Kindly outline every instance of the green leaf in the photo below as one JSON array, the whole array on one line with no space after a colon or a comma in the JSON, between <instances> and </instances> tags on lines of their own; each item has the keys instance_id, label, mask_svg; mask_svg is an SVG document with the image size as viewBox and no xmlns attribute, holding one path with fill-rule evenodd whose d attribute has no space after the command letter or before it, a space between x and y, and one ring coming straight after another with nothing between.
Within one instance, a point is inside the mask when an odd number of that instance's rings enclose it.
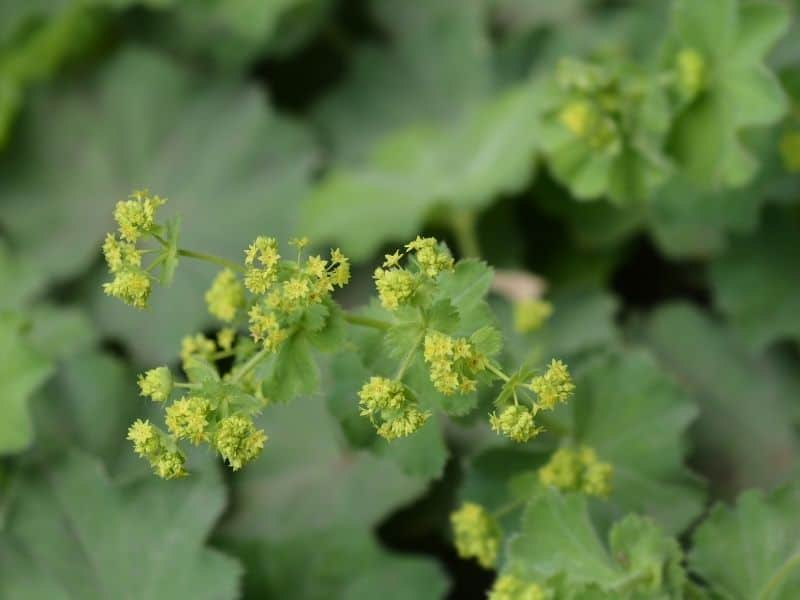
<instances>
[{"instance_id":1,"label":"green leaf","mask_svg":"<svg viewBox=\"0 0 800 600\"><path fill-rule=\"evenodd\" d=\"M600 459L613 465L612 493L608 504L598 508L618 518L630 512L651 515L670 533L679 533L702 511L704 500L703 489L684 465L687 442L682 438L699 411L688 395L660 369L650 355L642 351L634 351L592 361L576 382L576 396L572 402L575 413L577 439L596 451Z\"/></svg>"},{"instance_id":2,"label":"green leaf","mask_svg":"<svg viewBox=\"0 0 800 600\"><path fill-rule=\"evenodd\" d=\"M33 428L28 409L28 400L31 395L52 373L52 365L41 353L33 349L22 333L22 321L13 314L0 314L0 455L18 452L24 449L31 443L33 436Z\"/></svg>"},{"instance_id":3,"label":"green leaf","mask_svg":"<svg viewBox=\"0 0 800 600\"><path fill-rule=\"evenodd\" d=\"M164 256L164 261L161 267L160 282L162 286L168 287L172 285L177 267L179 262L178 254L179 248L180 222L180 215L166 222L166 235L167 247L163 250Z\"/></svg>"},{"instance_id":4,"label":"green leaf","mask_svg":"<svg viewBox=\"0 0 800 600\"><path fill-rule=\"evenodd\" d=\"M642 332L647 343L665 370L671 373L700 407L700 416L692 432L692 441L697 451L693 464L711 480L718 491L729 493L749 487L771 487L785 480L797 465L798 443L790 422L790 398L783 397L784 389L758 359L750 354L729 332L693 307L685 304L671 304L655 310Z\"/></svg>"},{"instance_id":5,"label":"green leaf","mask_svg":"<svg viewBox=\"0 0 800 600\"><path fill-rule=\"evenodd\" d=\"M304 208L303 223L310 236L335 242L356 260L363 260L375 251L387 240L398 242L414 237L436 210L445 207L460 209L481 209L491 204L498 194L519 191L532 176L537 134L537 114L535 108L536 88L530 83L506 92L478 109L453 126L441 127L427 126L409 127L381 140L366 163L357 167L334 168L313 192Z\"/></svg>"},{"instance_id":6,"label":"green leaf","mask_svg":"<svg viewBox=\"0 0 800 600\"><path fill-rule=\"evenodd\" d=\"M271 406L265 417L270 438L261 457L239 473L234 482L236 509L221 529L225 543L241 551L254 578L248 589L256 594L277 593L283 598L304 599L350 598L347 590L368 587L373 594L379 594L381 582L398 582L392 571L393 565L409 575L412 581L402 581L397 592L399 598L406 597L402 590L427 588L414 580L417 576L429 586L419 598L435 598L441 595L445 586L442 573L428 561L400 557L379 548L371 532L372 528L391 511L408 503L425 489L427 478L406 474L391 458L376 456L372 451L352 449L319 398L308 398L286 405Z\"/></svg>"},{"instance_id":7,"label":"green leaf","mask_svg":"<svg viewBox=\"0 0 800 600\"><path fill-rule=\"evenodd\" d=\"M44 460L51 461L72 449L78 448L104 460L107 465L117 465L121 453L132 455L129 443L125 439L127 429L134 418L142 416L146 400L138 396L135 375L129 367L114 357L98 352L83 352L76 354L64 363L47 385L37 394L32 402L32 409L37 441L35 452L45 454Z\"/></svg>"},{"instance_id":8,"label":"green leaf","mask_svg":"<svg viewBox=\"0 0 800 600\"><path fill-rule=\"evenodd\" d=\"M264 393L271 402L287 402L299 395L308 395L315 391L319 384L319 377L318 368L311 353L308 342L303 335L297 334L291 337L280 346L271 363L269 369L265 374Z\"/></svg>"},{"instance_id":9,"label":"green leaf","mask_svg":"<svg viewBox=\"0 0 800 600\"><path fill-rule=\"evenodd\" d=\"M460 317L459 330L463 334L470 334L482 326L491 324L492 319L486 304L486 297L490 290L494 272L486 263L475 259L466 259L458 262L452 272L442 273L439 277L437 288L438 297L447 299L457 311Z\"/></svg>"},{"instance_id":10,"label":"green leaf","mask_svg":"<svg viewBox=\"0 0 800 600\"><path fill-rule=\"evenodd\" d=\"M405 473L411 476L429 479L437 479L442 476L448 454L441 425L433 419L412 435L407 437L388 442L376 435L374 427L367 418L359 414L358 401L358 391L371 375L356 352L342 352L331 358L330 375L325 379L327 392L326 397L328 408L340 423L347 438L355 448L369 449L377 456L393 461Z\"/></svg>"},{"instance_id":11,"label":"green leaf","mask_svg":"<svg viewBox=\"0 0 800 600\"><path fill-rule=\"evenodd\" d=\"M163 216L180 213L184 216L181 245L238 260L247 241L263 233L285 238L294 227L296 202L305 195L315 155L309 136L300 126L273 113L257 89L223 82L210 82L206 77L184 71L164 57L139 49L129 49L115 56L94 78L74 80L37 99L28 118L21 123L19 147L0 164L0 197L3 203L2 221L20 254L57 280L77 275L97 260L104 232L113 230L112 213L115 201L144 186L170 199ZM184 259L170 291L155 289L147 311L136 311L101 293L101 272L88 291L93 311L104 333L130 340L135 357L143 362L163 362L176 356L181 336L203 327L209 320L202 297L216 271L212 266Z\"/></svg>"},{"instance_id":12,"label":"green leaf","mask_svg":"<svg viewBox=\"0 0 800 600\"><path fill-rule=\"evenodd\" d=\"M738 187L752 180L758 164L740 138L748 128L773 124L786 112L786 99L777 79L763 64L765 55L787 28L789 20L787 9L776 3L751 3L734 0L711 0L704 2L677 0L674 5L672 31L667 44L667 62L674 61L675 54L684 48L698 51L703 58L706 85L700 96L680 115L673 126L670 143L671 151L692 180L709 187Z\"/></svg>"},{"instance_id":13,"label":"green leaf","mask_svg":"<svg viewBox=\"0 0 800 600\"><path fill-rule=\"evenodd\" d=\"M800 262L800 231L786 215L773 214L757 233L749 237L736 239L729 251L712 263L710 278L715 298L715 302L731 321L751 348L759 350L776 341L788 338L800 339L800 280L797 266Z\"/></svg>"},{"instance_id":14,"label":"green leaf","mask_svg":"<svg viewBox=\"0 0 800 600\"><path fill-rule=\"evenodd\" d=\"M546 581L561 574L571 587L593 584L603 591L616 593L615 598L645 597L652 598L678 598L685 576L680 565L682 554L676 540L667 537L651 520L632 514L614 525L610 533L610 548L604 545L594 528L589 517L585 497L579 494L561 495L551 490L544 490L530 501L523 514L521 531L509 544L509 569L533 581ZM633 593L650 595L629 595Z\"/></svg>"},{"instance_id":15,"label":"green leaf","mask_svg":"<svg viewBox=\"0 0 800 600\"><path fill-rule=\"evenodd\" d=\"M765 496L763 492L754 490L743 493L734 508L719 504L695 532L689 560L690 567L709 584L718 597L730 600L792 600L800 595L800 570L796 569L800 561L800 514L797 509L800 504L800 487L794 484Z\"/></svg>"},{"instance_id":16,"label":"green leaf","mask_svg":"<svg viewBox=\"0 0 800 600\"><path fill-rule=\"evenodd\" d=\"M0 596L10 598L80 598L90 600L111 598L193 598L214 600L237 597L240 568L234 560L204 546L204 540L225 505L224 488L217 478L195 476L182 482L163 482L153 478L126 484L113 483L98 462L83 454L73 453L50 470L26 478L20 482L6 528L0 534L0 550L5 558L0 564Z\"/></svg>"}]
</instances>

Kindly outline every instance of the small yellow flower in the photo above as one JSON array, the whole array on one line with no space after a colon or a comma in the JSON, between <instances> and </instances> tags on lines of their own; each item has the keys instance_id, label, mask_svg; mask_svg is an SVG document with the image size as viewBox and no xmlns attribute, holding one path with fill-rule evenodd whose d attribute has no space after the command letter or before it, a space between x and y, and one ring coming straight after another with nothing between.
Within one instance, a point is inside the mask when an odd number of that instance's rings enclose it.
<instances>
[{"instance_id":1,"label":"small yellow flower","mask_svg":"<svg viewBox=\"0 0 800 600\"><path fill-rule=\"evenodd\" d=\"M187 475L184 465L185 460L182 454L176 451L165 451L153 459L151 463L154 472L160 477L167 480L180 478Z\"/></svg>"},{"instance_id":2,"label":"small yellow flower","mask_svg":"<svg viewBox=\"0 0 800 600\"><path fill-rule=\"evenodd\" d=\"M156 428L147 420L138 419L130 426L126 439L130 440L133 444L135 453L141 457L147 457L158 451L161 444L159 434Z\"/></svg>"},{"instance_id":3,"label":"small yellow flower","mask_svg":"<svg viewBox=\"0 0 800 600\"><path fill-rule=\"evenodd\" d=\"M573 383L567 367L564 363L559 360L553 359L544 374L540 376L534 377L530 385L530 389L537 394L537 404L540 408L549 410L555 407L559 403L564 403L569 399L575 390L575 386Z\"/></svg>"},{"instance_id":4,"label":"small yellow flower","mask_svg":"<svg viewBox=\"0 0 800 600\"><path fill-rule=\"evenodd\" d=\"M530 299L513 303L514 328L518 333L526 333L534 331L540 328L545 321L552 315L553 309L552 305L548 302L540 299Z\"/></svg>"},{"instance_id":5,"label":"small yellow flower","mask_svg":"<svg viewBox=\"0 0 800 600\"><path fill-rule=\"evenodd\" d=\"M235 415L222 419L219 423L214 439L214 445L222 457L234 471L238 470L258 455L264 447L267 437L264 431L256 429L253 421L242 416Z\"/></svg>"},{"instance_id":6,"label":"small yellow flower","mask_svg":"<svg viewBox=\"0 0 800 600\"><path fill-rule=\"evenodd\" d=\"M167 407L165 420L168 430L178 439L188 439L194 446L208 440L209 436L207 429L209 424L208 419L212 410L210 402L204 398L196 396L188 396L176 401Z\"/></svg>"},{"instance_id":7,"label":"small yellow flower","mask_svg":"<svg viewBox=\"0 0 800 600\"><path fill-rule=\"evenodd\" d=\"M132 306L139 309L145 308L151 292L151 280L147 273L138 268L133 267L129 267L118 271L112 281L103 284L104 293L110 296L115 297Z\"/></svg>"},{"instance_id":8,"label":"small yellow flower","mask_svg":"<svg viewBox=\"0 0 800 600\"><path fill-rule=\"evenodd\" d=\"M588 495L600 497L607 497L612 491L613 465L600 461L592 448L584 446L578 449L566 448L560 448L553 454L547 464L539 469L539 479L543 485L554 487L562 491L581 491Z\"/></svg>"},{"instance_id":9,"label":"small yellow flower","mask_svg":"<svg viewBox=\"0 0 800 600\"><path fill-rule=\"evenodd\" d=\"M360 415L369 417L372 423L376 425L378 434L389 441L412 434L422 426L432 414L427 411L423 411L407 397L405 388L401 382L373 375L368 382L364 384L358 394L359 399Z\"/></svg>"},{"instance_id":10,"label":"small yellow flower","mask_svg":"<svg viewBox=\"0 0 800 600\"><path fill-rule=\"evenodd\" d=\"M524 443L535 437L545 429L536 425L533 411L524 406L515 404L507 407L501 412L499 416L495 413L490 413L490 424L493 430L497 433L505 436L519 443Z\"/></svg>"},{"instance_id":11,"label":"small yellow flower","mask_svg":"<svg viewBox=\"0 0 800 600\"><path fill-rule=\"evenodd\" d=\"M216 350L215 342L201 334L196 334L193 336L187 336L182 338L180 356L185 369L191 359L196 357L210 360Z\"/></svg>"},{"instance_id":12,"label":"small yellow flower","mask_svg":"<svg viewBox=\"0 0 800 600\"><path fill-rule=\"evenodd\" d=\"M205 294L205 300L210 314L225 322L233 321L238 311L245 304L245 290L233 270L226 268L219 272L213 281L211 286Z\"/></svg>"},{"instance_id":13,"label":"small yellow flower","mask_svg":"<svg viewBox=\"0 0 800 600\"><path fill-rule=\"evenodd\" d=\"M172 374L168 367L162 366L147 371L138 377L138 383L142 396L149 397L156 402L163 402L168 398L171 393L173 384Z\"/></svg>"},{"instance_id":14,"label":"small yellow flower","mask_svg":"<svg viewBox=\"0 0 800 600\"><path fill-rule=\"evenodd\" d=\"M114 213L114 217L118 225L121 237L128 242L136 242L138 238L152 230L155 224L155 214L157 209L167 201L157 196L150 196L148 192L145 190L133 192L127 201L121 201L117 203Z\"/></svg>"},{"instance_id":15,"label":"small yellow flower","mask_svg":"<svg viewBox=\"0 0 800 600\"><path fill-rule=\"evenodd\" d=\"M460 509L451 514L451 522L453 529L455 546L458 553L462 558L475 558L482 567L489 569L494 567L499 549L501 538L501 531L496 521L482 506L469 502L465 502Z\"/></svg>"},{"instance_id":16,"label":"small yellow flower","mask_svg":"<svg viewBox=\"0 0 800 600\"><path fill-rule=\"evenodd\" d=\"M487 600L546 600L547 597L543 588L536 583L525 581L511 575L502 575L496 579L492 588L488 593Z\"/></svg>"},{"instance_id":17,"label":"small yellow flower","mask_svg":"<svg viewBox=\"0 0 800 600\"><path fill-rule=\"evenodd\" d=\"M705 86L706 72L706 67L705 62L701 54L695 50L690 48L684 48L676 55L677 83L678 89L685 98L690 99L694 98Z\"/></svg>"},{"instance_id":18,"label":"small yellow flower","mask_svg":"<svg viewBox=\"0 0 800 600\"><path fill-rule=\"evenodd\" d=\"M220 348L221 349L226 352L230 352L232 350L235 339L236 333L234 329L230 328L222 328L217 334L217 343Z\"/></svg>"},{"instance_id":19,"label":"small yellow flower","mask_svg":"<svg viewBox=\"0 0 800 600\"><path fill-rule=\"evenodd\" d=\"M328 262L317 255L308 258L306 262L305 271L307 273L313 277L320 279L325 278L327 273L326 273Z\"/></svg>"},{"instance_id":20,"label":"small yellow flower","mask_svg":"<svg viewBox=\"0 0 800 600\"><path fill-rule=\"evenodd\" d=\"M288 242L290 246L296 247L298 250L302 250L310 244L310 239L305 236L297 238L291 238Z\"/></svg>"},{"instance_id":21,"label":"small yellow flower","mask_svg":"<svg viewBox=\"0 0 800 600\"><path fill-rule=\"evenodd\" d=\"M412 273L405 269L397 269L385 270L381 268L377 268L373 275L381 304L386 310L394 311L402 305L408 303L416 290L416 282Z\"/></svg>"},{"instance_id":22,"label":"small yellow flower","mask_svg":"<svg viewBox=\"0 0 800 600\"><path fill-rule=\"evenodd\" d=\"M382 266L384 269L388 269L396 267L399 267L400 261L404 255L397 249L394 253L390 254L386 254L384 262Z\"/></svg>"},{"instance_id":23,"label":"small yellow flower","mask_svg":"<svg viewBox=\"0 0 800 600\"><path fill-rule=\"evenodd\" d=\"M110 272L114 274L128 267L141 267L141 253L134 244L119 240L112 234L108 233L105 239L102 248L105 259Z\"/></svg>"}]
</instances>

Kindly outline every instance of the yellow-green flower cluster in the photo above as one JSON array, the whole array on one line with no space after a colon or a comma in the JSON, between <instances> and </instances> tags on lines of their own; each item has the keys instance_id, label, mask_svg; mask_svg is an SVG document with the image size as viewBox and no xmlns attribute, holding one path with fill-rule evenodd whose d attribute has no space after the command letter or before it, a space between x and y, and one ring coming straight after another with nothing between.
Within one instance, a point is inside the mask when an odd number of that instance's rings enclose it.
<instances>
[{"instance_id":1,"label":"yellow-green flower cluster","mask_svg":"<svg viewBox=\"0 0 800 600\"><path fill-rule=\"evenodd\" d=\"M209 418L212 412L211 404L208 399L198 396L187 396L176 401L166 408L165 422L170 433L178 439L188 439L192 444L196 445L209 440Z\"/></svg>"},{"instance_id":2,"label":"yellow-green flower cluster","mask_svg":"<svg viewBox=\"0 0 800 600\"><path fill-rule=\"evenodd\" d=\"M541 409L551 410L559 403L564 403L570 398L574 391L575 387L573 383L567 367L562 361L553 359L544 374L533 378L530 385L530 389L537 395L537 406Z\"/></svg>"},{"instance_id":3,"label":"yellow-green flower cluster","mask_svg":"<svg viewBox=\"0 0 800 600\"><path fill-rule=\"evenodd\" d=\"M544 428L537 425L535 421L536 407L531 408L518 404L513 404L503 409L499 415L493 412L489 417L492 430L499 434L503 435L516 442L521 443L525 443L542 432Z\"/></svg>"},{"instance_id":4,"label":"yellow-green flower cluster","mask_svg":"<svg viewBox=\"0 0 800 600\"><path fill-rule=\"evenodd\" d=\"M135 245L140 236L153 232L155 226L155 217L157 208L166 202L157 196L150 196L144 191L133 192L129 200L119 202L114 212L114 217L118 225L119 239L113 234L107 234L103 244L103 252L109 271L114 277L112 281L103 284L103 290L108 295L117 298L130 305L140 309L146 306L151 290L151 277L141 266L142 253Z\"/></svg>"},{"instance_id":5,"label":"yellow-green flower cluster","mask_svg":"<svg viewBox=\"0 0 800 600\"><path fill-rule=\"evenodd\" d=\"M488 362L486 357L476 351L471 343L466 338L454 338L438 332L430 331L424 339L424 358L430 367L430 378L435 388L443 394L450 395L456 392L462 393L468 393L476 389L476 381L473 376L487 367Z\"/></svg>"},{"instance_id":6,"label":"yellow-green flower cluster","mask_svg":"<svg viewBox=\"0 0 800 600\"><path fill-rule=\"evenodd\" d=\"M138 377L138 384L140 389L141 395L151 398L154 402L163 402L168 399L172 391L173 384L173 380L171 372L167 366L161 366L147 371Z\"/></svg>"},{"instance_id":7,"label":"yellow-green flower cluster","mask_svg":"<svg viewBox=\"0 0 800 600\"><path fill-rule=\"evenodd\" d=\"M469 502L465 502L460 509L452 513L450 518L453 529L455 546L460 558L475 558L479 564L488 569L494 567L501 542L501 531L497 522L482 506Z\"/></svg>"},{"instance_id":8,"label":"yellow-green flower cluster","mask_svg":"<svg viewBox=\"0 0 800 600\"><path fill-rule=\"evenodd\" d=\"M800 171L800 130L795 131L788 131L783 134L780 141L779 149L785 168L791 172L796 172Z\"/></svg>"},{"instance_id":9,"label":"yellow-green flower cluster","mask_svg":"<svg viewBox=\"0 0 800 600\"><path fill-rule=\"evenodd\" d=\"M610 494L613 475L613 465L600 461L592 448L584 446L578 449L560 448L554 453L546 465L540 468L538 474L542 484L554 487L562 491L581 491L589 495L601 497L606 497Z\"/></svg>"},{"instance_id":10,"label":"yellow-green flower cluster","mask_svg":"<svg viewBox=\"0 0 800 600\"><path fill-rule=\"evenodd\" d=\"M706 82L706 64L701 54L695 50L690 48L684 48L677 53L675 60L677 79L676 85L681 95L687 100L691 100L701 92Z\"/></svg>"},{"instance_id":11,"label":"yellow-green flower cluster","mask_svg":"<svg viewBox=\"0 0 800 600\"><path fill-rule=\"evenodd\" d=\"M155 226L156 210L167 201L157 196L150 196L147 190L133 191L128 201L121 201L117 203L114 213L114 217L118 225L120 236L128 242L136 242L141 236L151 232Z\"/></svg>"},{"instance_id":12,"label":"yellow-green flower cluster","mask_svg":"<svg viewBox=\"0 0 800 600\"><path fill-rule=\"evenodd\" d=\"M245 262L248 267L245 274L245 285L250 292L260 296L248 312L251 335L255 341L260 342L270 351L275 351L290 334L291 327L310 306L321 303L328 298L336 286L342 287L348 283L350 276L349 260L337 248L331 251L329 260L313 255L303 262L299 255L296 261L282 261L277 249L277 243L274 238L258 237L245 252ZM308 242L306 238L293 243L300 251Z\"/></svg>"},{"instance_id":13,"label":"yellow-green flower cluster","mask_svg":"<svg viewBox=\"0 0 800 600\"><path fill-rule=\"evenodd\" d=\"M613 79L599 67L572 59L564 59L558 64L557 75L558 82L568 98L558 112L558 120L571 134L586 141L591 148L600 150L609 149L614 151L618 148L621 135L618 124L614 117L621 101L613 85Z\"/></svg>"},{"instance_id":14,"label":"yellow-green flower cluster","mask_svg":"<svg viewBox=\"0 0 800 600\"><path fill-rule=\"evenodd\" d=\"M423 281L435 278L440 272L453 270L453 260L449 253L441 248L437 240L431 237L424 238L419 237L405 245L405 250L397 250L393 253L385 255L385 260L382 266L375 270L373 276L380 301L384 308L393 311L410 302ZM408 269L400 266L400 261L407 255L413 258L412 269Z\"/></svg>"},{"instance_id":15,"label":"yellow-green flower cluster","mask_svg":"<svg viewBox=\"0 0 800 600\"><path fill-rule=\"evenodd\" d=\"M520 301L513 303L513 309L514 327L517 332L522 333L526 333L534 331L540 328L545 321L552 315L553 309L552 304L546 301L539 299L529 299Z\"/></svg>"},{"instance_id":16,"label":"yellow-green flower cluster","mask_svg":"<svg viewBox=\"0 0 800 600\"><path fill-rule=\"evenodd\" d=\"M487 600L546 600L547 597L544 589L538 584L520 579L512 575L501 575L495 581L487 596Z\"/></svg>"},{"instance_id":17,"label":"yellow-green flower cluster","mask_svg":"<svg viewBox=\"0 0 800 600\"><path fill-rule=\"evenodd\" d=\"M360 415L369 417L370 421L376 426L378 435L390 441L413 433L421 427L432 414L427 411L422 411L413 400L409 398L404 385L399 381L373 375L368 382L364 384L359 392L359 406L361 410Z\"/></svg>"},{"instance_id":18,"label":"yellow-green flower cluster","mask_svg":"<svg viewBox=\"0 0 800 600\"><path fill-rule=\"evenodd\" d=\"M202 334L199 333L191 336L185 336L181 342L181 347L180 356L183 368L186 369L193 358L200 358L206 360L211 360L216 351L216 346L213 340L208 338Z\"/></svg>"},{"instance_id":19,"label":"yellow-green flower cluster","mask_svg":"<svg viewBox=\"0 0 800 600\"><path fill-rule=\"evenodd\" d=\"M265 432L256 428L252 420L242 416L234 415L222 419L219 423L214 438L214 444L217 450L234 471L241 469L244 465L256 457L262 450L267 439Z\"/></svg>"},{"instance_id":20,"label":"yellow-green flower cluster","mask_svg":"<svg viewBox=\"0 0 800 600\"><path fill-rule=\"evenodd\" d=\"M245 291L244 287L233 270L226 268L217 275L205 295L205 300L210 314L225 322L232 322L240 309L245 305Z\"/></svg>"},{"instance_id":21,"label":"yellow-green flower cluster","mask_svg":"<svg viewBox=\"0 0 800 600\"><path fill-rule=\"evenodd\" d=\"M185 476L187 474L184 468L185 458L174 446L166 436L148 421L139 419L132 424L128 431L127 439L133 443L135 453L149 462L154 473L165 479L173 479Z\"/></svg>"}]
</instances>

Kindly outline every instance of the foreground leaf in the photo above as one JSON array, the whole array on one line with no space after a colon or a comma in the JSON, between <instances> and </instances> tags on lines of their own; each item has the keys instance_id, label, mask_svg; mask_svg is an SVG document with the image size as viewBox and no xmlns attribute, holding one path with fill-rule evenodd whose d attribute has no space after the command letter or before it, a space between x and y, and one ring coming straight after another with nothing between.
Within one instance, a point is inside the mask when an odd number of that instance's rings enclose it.
<instances>
[{"instance_id":1,"label":"foreground leaf","mask_svg":"<svg viewBox=\"0 0 800 600\"><path fill-rule=\"evenodd\" d=\"M690 567L706 580L719 596L731 600L793 600L800 594L800 517L800 486L794 485L773 492L768 497L759 491L747 491L740 496L735 507L717 506L693 535L694 548L690 554Z\"/></svg>"},{"instance_id":2,"label":"foreground leaf","mask_svg":"<svg viewBox=\"0 0 800 600\"><path fill-rule=\"evenodd\" d=\"M522 520L522 531L509 544L509 569L532 581L543 582L562 575L570 586L592 585L605 592L613 592L615 598L679 598L686 577L681 566L682 553L676 541L664 535L652 521L632 514L614 525L609 535L610 543L608 549L600 539L589 518L585 497L577 494L561 495L554 491L544 491L527 505Z\"/></svg>"},{"instance_id":3,"label":"foreground leaf","mask_svg":"<svg viewBox=\"0 0 800 600\"><path fill-rule=\"evenodd\" d=\"M29 445L33 437L33 429L28 409L28 398L51 374L52 366L45 356L31 347L28 341L21 333L22 320L12 314L0 314L0 455L20 451Z\"/></svg>"},{"instance_id":4,"label":"foreground leaf","mask_svg":"<svg viewBox=\"0 0 800 600\"><path fill-rule=\"evenodd\" d=\"M285 237L294 226L296 201L306 193L308 176L316 156L306 131L269 110L259 90L225 83L212 83L151 52L133 48L116 55L93 79L75 81L39 98L21 129L21 143L0 165L0 199L3 203L2 221L21 255L58 280L79 274L97 259L103 234L113 229L112 213L115 202L145 185L170 200L164 212L179 212L184 216L181 244L238 260L246 243L260 233ZM216 270L184 259L169 293L154 293L149 311L137 312L101 294L99 275L88 292L98 321L105 332L133 341L136 356L156 363L176 356L181 337L210 321L202 298Z\"/></svg>"},{"instance_id":5,"label":"foreground leaf","mask_svg":"<svg viewBox=\"0 0 800 600\"><path fill-rule=\"evenodd\" d=\"M47 597L87 599L128 598L134 599L191 598L214 600L237 597L237 585L240 569L235 561L204 546L204 539L225 505L224 487L216 479L196 477L182 482L162 482L148 477L146 481L122 485L113 483L97 461L81 454L70 454L63 463L49 471L26 477L20 484L17 497L10 510L7 526L0 536L0 597L32 599Z\"/></svg>"}]
</instances>

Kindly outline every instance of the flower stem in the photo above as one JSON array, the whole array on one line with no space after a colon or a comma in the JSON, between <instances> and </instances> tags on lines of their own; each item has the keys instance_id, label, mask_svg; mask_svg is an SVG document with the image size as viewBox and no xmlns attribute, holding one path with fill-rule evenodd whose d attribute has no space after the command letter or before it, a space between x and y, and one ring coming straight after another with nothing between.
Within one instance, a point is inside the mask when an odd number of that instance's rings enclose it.
<instances>
[{"instance_id":1,"label":"flower stem","mask_svg":"<svg viewBox=\"0 0 800 600\"><path fill-rule=\"evenodd\" d=\"M391 328L391 323L381 320L362 316L346 312L344 315L345 320L350 324L384 330Z\"/></svg>"},{"instance_id":2,"label":"flower stem","mask_svg":"<svg viewBox=\"0 0 800 600\"><path fill-rule=\"evenodd\" d=\"M214 255L192 251L187 249L178 249L178 255L211 263L231 269L237 272L245 272L242 266L226 259Z\"/></svg>"},{"instance_id":3,"label":"flower stem","mask_svg":"<svg viewBox=\"0 0 800 600\"><path fill-rule=\"evenodd\" d=\"M502 380L506 382L510 381L510 377L504 373L497 367L489 363L486 368L492 373L498 377Z\"/></svg>"},{"instance_id":4,"label":"flower stem","mask_svg":"<svg viewBox=\"0 0 800 600\"><path fill-rule=\"evenodd\" d=\"M481 255L480 247L476 230L476 215L474 211L468 210L458 210L450 213L448 222L455 236L461 256L465 258L479 258Z\"/></svg>"},{"instance_id":5,"label":"flower stem","mask_svg":"<svg viewBox=\"0 0 800 600\"><path fill-rule=\"evenodd\" d=\"M507 514L520 507L524 504L527 499L523 498L518 498L507 503L491 513L494 518L499 518Z\"/></svg>"},{"instance_id":6,"label":"flower stem","mask_svg":"<svg viewBox=\"0 0 800 600\"><path fill-rule=\"evenodd\" d=\"M232 378L231 383L235 383L239 381L253 369L270 351L268 348L262 348L261 350L252 356Z\"/></svg>"},{"instance_id":7,"label":"flower stem","mask_svg":"<svg viewBox=\"0 0 800 600\"><path fill-rule=\"evenodd\" d=\"M406 371L410 365L416 351L424 338L425 332L423 332L417 339L404 358L399 366L394 378L396 380L401 380Z\"/></svg>"}]
</instances>

